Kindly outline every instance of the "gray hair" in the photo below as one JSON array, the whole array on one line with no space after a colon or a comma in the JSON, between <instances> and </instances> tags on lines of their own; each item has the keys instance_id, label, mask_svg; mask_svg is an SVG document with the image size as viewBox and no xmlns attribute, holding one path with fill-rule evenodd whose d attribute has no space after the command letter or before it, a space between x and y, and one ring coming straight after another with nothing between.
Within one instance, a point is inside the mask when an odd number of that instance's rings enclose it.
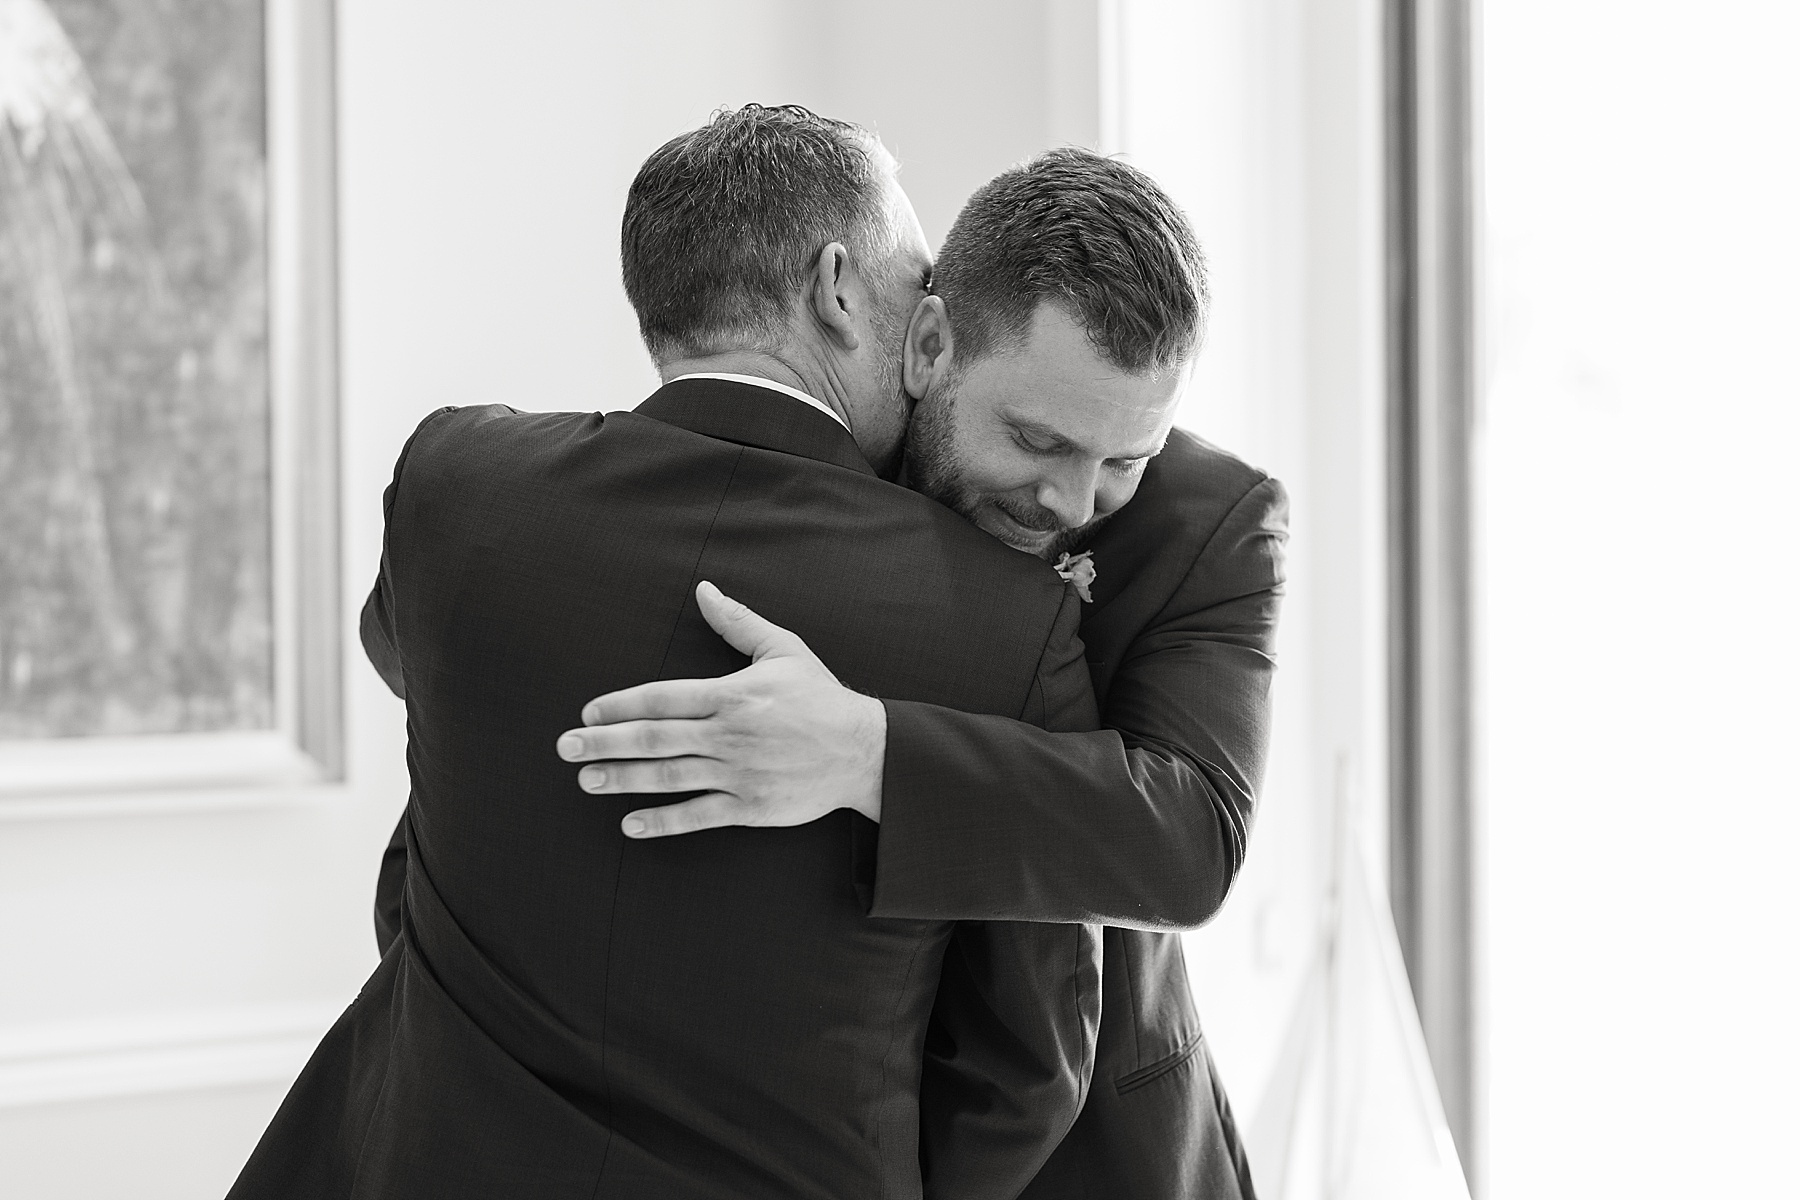
<instances>
[{"instance_id":1,"label":"gray hair","mask_svg":"<svg viewBox=\"0 0 1800 1200\"><path fill-rule=\"evenodd\" d=\"M656 361L734 349L771 349L786 329L793 303L826 244L843 242L865 271L879 278L891 270L898 239L882 185L894 162L872 133L855 124L823 117L795 105L772 107L753 104L716 113L707 125L674 138L649 156L629 188L622 229L622 268L624 287L637 313L643 340Z\"/></svg>"}]
</instances>

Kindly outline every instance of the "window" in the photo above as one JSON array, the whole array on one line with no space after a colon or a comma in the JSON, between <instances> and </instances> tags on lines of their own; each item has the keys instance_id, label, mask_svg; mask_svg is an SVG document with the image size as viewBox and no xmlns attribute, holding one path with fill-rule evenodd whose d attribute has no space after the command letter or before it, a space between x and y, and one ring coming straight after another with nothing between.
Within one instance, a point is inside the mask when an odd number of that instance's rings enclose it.
<instances>
[{"instance_id":1,"label":"window","mask_svg":"<svg viewBox=\"0 0 1800 1200\"><path fill-rule=\"evenodd\" d=\"M1507 0L1484 5L1480 74L1484 77L1486 397L1478 434L1481 794L1484 858L1482 911L1488 1196L1501 1200L1599 1196L1772 1195L1795 1186L1789 1146L1800 1114L1790 1081L1800 1065L1800 980L1792 923L1800 796L1791 754L1800 720L1800 585L1799 380L1792 358L1800 322L1800 76L1791 68L1800 8L1742 0L1700 6L1592 0Z\"/></svg>"}]
</instances>

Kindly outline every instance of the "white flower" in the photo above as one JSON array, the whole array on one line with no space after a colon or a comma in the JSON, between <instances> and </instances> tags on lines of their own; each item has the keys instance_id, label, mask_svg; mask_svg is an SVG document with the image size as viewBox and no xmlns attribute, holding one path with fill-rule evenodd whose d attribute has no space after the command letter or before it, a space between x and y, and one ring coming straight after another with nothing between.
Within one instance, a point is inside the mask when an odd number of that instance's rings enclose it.
<instances>
[{"instance_id":1,"label":"white flower","mask_svg":"<svg viewBox=\"0 0 1800 1200\"><path fill-rule=\"evenodd\" d=\"M1064 552L1053 567L1062 579L1073 586L1083 602L1092 603L1090 586L1098 574L1093 562L1092 550L1075 555Z\"/></svg>"}]
</instances>

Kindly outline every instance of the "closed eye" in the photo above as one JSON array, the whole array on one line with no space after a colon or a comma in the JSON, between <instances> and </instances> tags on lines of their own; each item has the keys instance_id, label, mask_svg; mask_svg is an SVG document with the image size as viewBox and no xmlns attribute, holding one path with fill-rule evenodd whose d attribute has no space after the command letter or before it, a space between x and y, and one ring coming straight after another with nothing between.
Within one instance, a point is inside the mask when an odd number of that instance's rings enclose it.
<instances>
[{"instance_id":1,"label":"closed eye","mask_svg":"<svg viewBox=\"0 0 1800 1200\"><path fill-rule=\"evenodd\" d=\"M1110 459L1105 462L1105 468L1117 475L1128 477L1135 475L1141 472L1149 460L1147 456L1127 459Z\"/></svg>"},{"instance_id":2,"label":"closed eye","mask_svg":"<svg viewBox=\"0 0 1800 1200\"><path fill-rule=\"evenodd\" d=\"M1012 434L1013 439L1020 448L1031 454L1042 456L1061 455L1069 449L1066 443L1057 442L1049 444L1043 443L1015 427Z\"/></svg>"}]
</instances>

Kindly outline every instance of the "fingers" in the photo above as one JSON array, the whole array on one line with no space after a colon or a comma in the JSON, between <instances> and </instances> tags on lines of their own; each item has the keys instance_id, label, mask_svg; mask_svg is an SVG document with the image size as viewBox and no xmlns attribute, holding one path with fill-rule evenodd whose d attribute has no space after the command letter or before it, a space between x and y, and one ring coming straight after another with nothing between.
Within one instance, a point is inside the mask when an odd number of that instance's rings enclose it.
<instances>
[{"instance_id":1,"label":"fingers","mask_svg":"<svg viewBox=\"0 0 1800 1200\"><path fill-rule=\"evenodd\" d=\"M765 619L741 603L726 596L712 583L704 581L696 587L696 600L701 613L711 627L734 648L758 661L771 656L812 655L803 640L797 635Z\"/></svg>"},{"instance_id":2,"label":"fingers","mask_svg":"<svg viewBox=\"0 0 1800 1200\"><path fill-rule=\"evenodd\" d=\"M700 719L717 714L729 693L734 675L718 679L692 679L657 681L610 693L589 701L582 710L582 722L588 726L612 725L630 721ZM696 586L696 602L708 624L735 648L757 660L771 657L802 656L816 660L801 637L763 618L743 604L727 597L708 581Z\"/></svg>"},{"instance_id":3,"label":"fingers","mask_svg":"<svg viewBox=\"0 0 1800 1200\"><path fill-rule=\"evenodd\" d=\"M711 725L705 720L668 719L625 721L617 724L597 725L568 730L558 738L556 746L559 757L570 762L671 758L690 755L706 755L711 742L707 735Z\"/></svg>"},{"instance_id":4,"label":"fingers","mask_svg":"<svg viewBox=\"0 0 1800 1200\"><path fill-rule=\"evenodd\" d=\"M670 793L705 791L730 785L724 764L715 759L690 756L586 765L578 773L579 784L584 791L594 794Z\"/></svg>"},{"instance_id":5,"label":"fingers","mask_svg":"<svg viewBox=\"0 0 1800 1200\"><path fill-rule=\"evenodd\" d=\"M689 833L712 828L750 824L750 808L733 796L723 793L711 793L672 805L635 811L626 815L621 822L621 829L628 836L635 838L652 838Z\"/></svg>"},{"instance_id":6,"label":"fingers","mask_svg":"<svg viewBox=\"0 0 1800 1200\"><path fill-rule=\"evenodd\" d=\"M652 719L697 719L713 715L719 708L717 681L709 679L684 679L652 682L606 694L589 701L581 711L584 725L608 725L626 721Z\"/></svg>"}]
</instances>

